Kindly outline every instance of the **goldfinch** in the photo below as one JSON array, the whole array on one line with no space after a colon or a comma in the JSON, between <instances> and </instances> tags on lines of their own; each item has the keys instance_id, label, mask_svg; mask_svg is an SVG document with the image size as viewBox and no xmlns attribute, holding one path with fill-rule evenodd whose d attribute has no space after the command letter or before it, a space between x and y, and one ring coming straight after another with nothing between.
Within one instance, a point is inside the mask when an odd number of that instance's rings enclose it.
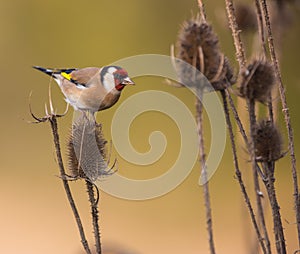
<instances>
[{"instance_id":1,"label":"goldfinch","mask_svg":"<svg viewBox=\"0 0 300 254\"><path fill-rule=\"evenodd\" d=\"M129 78L126 70L118 66L106 66L102 68L90 67L79 69L51 69L34 66L33 68L41 71L53 77L58 84L68 103L76 110L88 111L93 113L112 107L118 100L123 89L127 85L134 85L134 82Z\"/></svg>"}]
</instances>

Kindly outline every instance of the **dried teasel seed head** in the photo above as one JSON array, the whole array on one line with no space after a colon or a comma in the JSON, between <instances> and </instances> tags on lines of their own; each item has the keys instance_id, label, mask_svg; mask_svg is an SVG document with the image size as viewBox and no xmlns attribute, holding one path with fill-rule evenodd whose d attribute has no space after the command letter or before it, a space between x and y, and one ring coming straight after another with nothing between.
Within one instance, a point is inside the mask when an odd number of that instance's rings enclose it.
<instances>
[{"instance_id":1,"label":"dried teasel seed head","mask_svg":"<svg viewBox=\"0 0 300 254\"><path fill-rule=\"evenodd\" d=\"M102 128L101 124L96 124L93 120L83 117L80 118L80 119L74 122L72 127L71 134L68 140L67 145L68 166L71 177L88 179L92 181L96 180L100 177L108 174L107 172L108 168L105 160L106 156L105 151L105 146L107 142L104 138L102 132Z\"/></svg>"},{"instance_id":2,"label":"dried teasel seed head","mask_svg":"<svg viewBox=\"0 0 300 254\"><path fill-rule=\"evenodd\" d=\"M266 61L262 60L255 60L247 66L246 70L243 71L241 77L241 81L239 89L240 95L245 98L256 100L262 103L268 102L270 94L275 84L276 80L272 64Z\"/></svg>"},{"instance_id":3,"label":"dried teasel seed head","mask_svg":"<svg viewBox=\"0 0 300 254\"><path fill-rule=\"evenodd\" d=\"M283 142L282 141L282 137L280 132L274 124L270 121L266 120L262 120L259 124L257 124L254 137L255 147L255 151L256 157L258 161L267 162L275 161L281 158L283 154L282 151Z\"/></svg>"},{"instance_id":4,"label":"dried teasel seed head","mask_svg":"<svg viewBox=\"0 0 300 254\"><path fill-rule=\"evenodd\" d=\"M241 3L240 3L236 5L236 19L238 26L239 29L243 31L256 31L257 29L257 19L255 11L249 4Z\"/></svg>"},{"instance_id":5,"label":"dried teasel seed head","mask_svg":"<svg viewBox=\"0 0 300 254\"><path fill-rule=\"evenodd\" d=\"M203 21L198 17L184 22L179 32L176 47L176 57L189 64L177 64L177 71L181 80L186 84L197 87L201 83L202 75L195 76L195 71L189 66L190 64L203 74L211 84L215 90L221 90L234 83L235 81L232 69L227 58L222 54L220 50L217 36L213 31L212 26Z\"/></svg>"}]
</instances>

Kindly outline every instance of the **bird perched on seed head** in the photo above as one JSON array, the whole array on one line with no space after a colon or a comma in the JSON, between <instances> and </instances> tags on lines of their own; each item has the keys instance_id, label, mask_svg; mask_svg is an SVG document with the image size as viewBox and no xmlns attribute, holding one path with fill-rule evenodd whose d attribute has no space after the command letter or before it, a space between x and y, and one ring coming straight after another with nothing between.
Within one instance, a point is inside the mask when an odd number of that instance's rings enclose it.
<instances>
[{"instance_id":1,"label":"bird perched on seed head","mask_svg":"<svg viewBox=\"0 0 300 254\"><path fill-rule=\"evenodd\" d=\"M106 66L102 68L90 67L79 69L51 69L34 66L34 68L43 72L53 77L58 84L67 102L71 104L75 110L80 110L89 111L93 113L109 108L117 102L123 89L127 85L134 85L134 82L129 78L126 70L118 66Z\"/></svg>"}]
</instances>

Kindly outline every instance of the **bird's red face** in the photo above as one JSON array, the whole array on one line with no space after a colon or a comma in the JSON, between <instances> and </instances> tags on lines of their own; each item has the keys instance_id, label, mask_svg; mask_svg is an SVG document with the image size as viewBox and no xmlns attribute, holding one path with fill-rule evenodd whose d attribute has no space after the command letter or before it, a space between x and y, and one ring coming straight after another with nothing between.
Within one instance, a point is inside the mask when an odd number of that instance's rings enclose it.
<instances>
[{"instance_id":1,"label":"bird's red face","mask_svg":"<svg viewBox=\"0 0 300 254\"><path fill-rule=\"evenodd\" d=\"M118 68L113 74L115 83L115 88L119 91L120 91L127 85L134 85L134 83L128 76L128 74L126 70L122 68Z\"/></svg>"},{"instance_id":2,"label":"bird's red face","mask_svg":"<svg viewBox=\"0 0 300 254\"><path fill-rule=\"evenodd\" d=\"M105 88L108 92L112 90L113 89L120 91L127 85L134 85L134 83L128 76L128 74L126 70L121 67L117 66L105 66L107 67L103 67L100 73L100 75L101 81Z\"/></svg>"}]
</instances>

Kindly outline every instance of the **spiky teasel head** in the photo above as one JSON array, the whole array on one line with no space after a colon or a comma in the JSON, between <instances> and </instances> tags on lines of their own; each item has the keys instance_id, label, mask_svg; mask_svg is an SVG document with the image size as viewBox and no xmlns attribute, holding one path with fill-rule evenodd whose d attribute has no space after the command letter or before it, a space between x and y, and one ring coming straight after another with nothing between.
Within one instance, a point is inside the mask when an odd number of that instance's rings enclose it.
<instances>
[{"instance_id":1,"label":"spiky teasel head","mask_svg":"<svg viewBox=\"0 0 300 254\"><path fill-rule=\"evenodd\" d=\"M227 58L222 54L220 50L217 36L213 31L212 26L207 23L198 17L196 17L184 22L179 32L176 47L176 57L183 61L189 65L180 62L175 65L180 79L184 83L190 86L199 86L201 83L201 74L195 76L195 71L190 66L190 65L194 67L203 74L211 84L215 90L220 90L225 88L235 82L232 69Z\"/></svg>"},{"instance_id":2,"label":"spiky teasel head","mask_svg":"<svg viewBox=\"0 0 300 254\"><path fill-rule=\"evenodd\" d=\"M281 134L277 127L270 121L266 120L262 120L259 124L257 124L254 137L255 143L255 152L257 160L263 162L268 162L275 161L279 159L283 156L282 149L283 143Z\"/></svg>"},{"instance_id":3,"label":"spiky teasel head","mask_svg":"<svg viewBox=\"0 0 300 254\"><path fill-rule=\"evenodd\" d=\"M87 179L93 182L102 176L107 175L109 170L107 164L105 160L106 159L105 146L107 142L104 138L102 132L102 128L101 124L96 124L93 120L83 117L73 122L71 134L67 143L67 147L68 149L67 153L69 162L68 164L70 176L74 178L80 178Z\"/></svg>"},{"instance_id":4,"label":"spiky teasel head","mask_svg":"<svg viewBox=\"0 0 300 254\"><path fill-rule=\"evenodd\" d=\"M240 95L245 98L252 99L264 103L268 102L270 94L275 84L276 80L272 64L265 60L255 59L252 63L248 65L246 69L242 72L241 81L239 89Z\"/></svg>"}]
</instances>

